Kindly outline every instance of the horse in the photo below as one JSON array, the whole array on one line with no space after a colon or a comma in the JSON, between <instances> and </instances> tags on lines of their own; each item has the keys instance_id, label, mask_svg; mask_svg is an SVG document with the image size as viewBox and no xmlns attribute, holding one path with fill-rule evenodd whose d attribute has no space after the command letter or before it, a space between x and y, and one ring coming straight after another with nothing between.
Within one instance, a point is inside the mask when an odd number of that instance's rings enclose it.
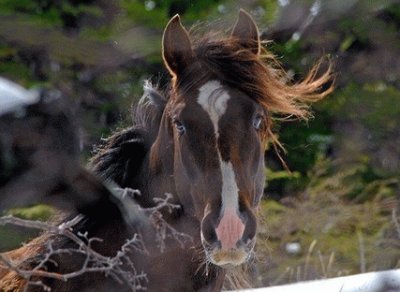
<instances>
[{"instance_id":1,"label":"horse","mask_svg":"<svg viewBox=\"0 0 400 292\"><path fill-rule=\"evenodd\" d=\"M146 82L144 94L134 111L133 125L115 133L100 146L89 164L89 169L106 183L116 184L122 189L139 191L131 196L134 202L131 213L124 217L117 207L107 210L110 200L102 208L93 210L87 209L73 232L86 232L91 236L102 239L102 243L95 242L93 248L100 254L111 257L116 254L127 238L131 238L133 234L141 234L147 252L131 250L129 263L146 275L146 282L136 286L123 281L118 281L104 273L85 273L65 282L45 278L41 279L46 286L57 291L108 291L115 288L124 291L140 290L144 284L149 291L221 291L227 273L249 261L253 255L257 231L257 210L264 191L265 173L265 151L269 143L279 148L279 142L273 130L274 114L306 119L311 115L309 105L323 98L331 92L332 71L330 66L322 72L318 62L303 80L293 83L274 57L262 45L257 25L247 12L241 10L229 36L221 36L215 33L209 33L201 37L191 36L181 23L179 15L174 16L167 24L162 37L162 55L165 66L171 77L169 84L163 90ZM85 258L59 255L44 267L54 273L63 273L79 268ZM47 235L38 240L34 247L24 247L17 253L10 252L8 258L17 258L29 252L31 258L43 252L43 245L52 237ZM13 289L19 290L24 281L17 281L19 276L14 270L2 275L1 289L8 291L13 283L18 282ZM74 245L69 239L57 240L53 246L63 248ZM142 213L148 210L157 210L157 216L145 215L132 220L129 215ZM123 199L117 203L126 207ZM162 249L158 243L162 238Z\"/></svg>"}]
</instances>

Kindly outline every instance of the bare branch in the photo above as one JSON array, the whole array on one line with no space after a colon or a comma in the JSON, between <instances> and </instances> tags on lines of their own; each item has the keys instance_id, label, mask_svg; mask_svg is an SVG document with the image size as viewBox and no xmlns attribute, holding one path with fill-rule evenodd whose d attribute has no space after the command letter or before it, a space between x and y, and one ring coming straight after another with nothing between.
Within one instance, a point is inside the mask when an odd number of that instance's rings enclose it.
<instances>
[{"instance_id":1,"label":"bare branch","mask_svg":"<svg viewBox=\"0 0 400 292\"><path fill-rule=\"evenodd\" d=\"M149 208L141 208L148 216L153 226L156 230L156 239L161 252L164 252L166 248L166 241L168 237L177 241L181 248L184 248L185 242L189 241L193 242L193 238L187 234L180 232L170 225L163 217L161 210L166 208L169 213L173 213L173 210L180 209L181 206L170 202L173 198L172 194L168 193L165 193L165 198L154 198L156 206Z\"/></svg>"},{"instance_id":2,"label":"bare branch","mask_svg":"<svg viewBox=\"0 0 400 292\"><path fill-rule=\"evenodd\" d=\"M52 240L47 243L47 251L39 263L34 267L30 269L24 269L4 256L0 254L0 264L5 267L15 272L27 281L26 287L33 285L41 286L46 291L50 291L50 287L46 286L41 280L31 280L34 278L51 278L63 281L67 281L85 273L96 272L104 273L120 283L125 283L132 287L132 291L144 290L144 286L147 282L147 278L145 272L137 272L131 259L129 253L136 252L148 253L141 238L138 234L134 234L132 238L128 239L114 257L107 257L100 254L92 249L92 244L102 240L98 238L89 238L87 233L73 233L72 227L80 221L84 217L78 216L71 220L63 223L57 226L48 223L17 218L13 216L0 217L0 225L9 224L44 230L52 234L65 236L77 245L77 248L54 248ZM54 256L63 254L74 255L82 255L84 259L80 269L65 274L46 271L46 264L51 263L55 263L52 259Z\"/></svg>"}]
</instances>

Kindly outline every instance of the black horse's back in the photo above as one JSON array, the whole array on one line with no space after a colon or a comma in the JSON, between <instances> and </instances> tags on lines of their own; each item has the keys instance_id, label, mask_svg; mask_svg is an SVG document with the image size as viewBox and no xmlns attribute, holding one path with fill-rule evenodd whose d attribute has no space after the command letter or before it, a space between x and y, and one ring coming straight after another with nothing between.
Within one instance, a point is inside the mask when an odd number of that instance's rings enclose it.
<instances>
[{"instance_id":1,"label":"black horse's back","mask_svg":"<svg viewBox=\"0 0 400 292\"><path fill-rule=\"evenodd\" d=\"M146 133L142 130L134 127L130 127L114 134L111 138L106 139L104 144L97 149L96 154L92 159L90 163L91 170L103 179L107 181L111 180L122 187L127 186L132 186L133 182L138 175L140 171L140 167L147 152L147 149L144 137Z\"/></svg>"}]
</instances>

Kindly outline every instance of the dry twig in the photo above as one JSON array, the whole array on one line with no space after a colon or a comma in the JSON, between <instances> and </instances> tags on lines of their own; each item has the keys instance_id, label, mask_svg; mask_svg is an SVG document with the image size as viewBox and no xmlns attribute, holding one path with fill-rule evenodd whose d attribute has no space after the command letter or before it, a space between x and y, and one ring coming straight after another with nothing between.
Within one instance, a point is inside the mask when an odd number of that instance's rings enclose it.
<instances>
[{"instance_id":1,"label":"dry twig","mask_svg":"<svg viewBox=\"0 0 400 292\"><path fill-rule=\"evenodd\" d=\"M134 234L121 248L114 257L107 257L100 254L92 249L92 243L102 240L98 238L89 238L87 233L74 233L73 228L83 217L77 216L71 220L58 225L53 225L49 223L37 221L21 219L13 216L0 217L0 225L9 224L42 230L46 231L54 235L64 236L76 244L77 248L54 248L52 240L47 243L47 251L39 263L33 268L28 270L21 268L3 255L0 255L0 264L14 271L27 281L26 289L31 285L41 286L46 291L50 291L50 288L41 281L36 279L37 277L44 278L51 278L63 281L67 281L72 278L76 277L85 273L96 272L104 273L120 283L125 283L132 287L132 291L144 290L144 285L147 281L146 273L141 272L137 272L129 255L132 251L146 252L141 238L138 234ZM84 260L80 269L65 274L50 272L46 271L46 264L55 262L51 259L57 255L63 254L73 255L80 255L84 256Z\"/></svg>"}]
</instances>

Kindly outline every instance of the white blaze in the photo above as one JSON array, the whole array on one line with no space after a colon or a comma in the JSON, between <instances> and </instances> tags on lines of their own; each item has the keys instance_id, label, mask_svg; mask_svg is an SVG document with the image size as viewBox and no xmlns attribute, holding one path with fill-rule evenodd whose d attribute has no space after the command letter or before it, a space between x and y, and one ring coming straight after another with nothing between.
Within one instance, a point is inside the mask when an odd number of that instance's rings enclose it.
<instances>
[{"instance_id":1,"label":"white blaze","mask_svg":"<svg viewBox=\"0 0 400 292\"><path fill-rule=\"evenodd\" d=\"M208 114L213 124L216 137L217 140L219 136L219 130L218 125L220 119L226 111L228 102L230 98L229 94L224 90L220 82L215 80L216 81L210 81L199 88L199 95L197 101ZM222 177L222 211L229 207L238 211L238 194L239 190L236 182L234 170L231 162L222 161L221 155L218 148L218 153Z\"/></svg>"},{"instance_id":2,"label":"white blaze","mask_svg":"<svg viewBox=\"0 0 400 292\"><path fill-rule=\"evenodd\" d=\"M222 181L222 209L231 208L238 210L238 194L239 190L236 182L235 175L231 162L227 162L221 161Z\"/></svg>"},{"instance_id":3,"label":"white blaze","mask_svg":"<svg viewBox=\"0 0 400 292\"><path fill-rule=\"evenodd\" d=\"M209 115L212 122L214 126L214 130L217 138L218 136L218 123L223 114L226 112L227 107L227 103L230 98L227 92L223 90L221 83L218 81L210 81L200 87L199 91L200 93L197 100L198 102Z\"/></svg>"}]
</instances>

